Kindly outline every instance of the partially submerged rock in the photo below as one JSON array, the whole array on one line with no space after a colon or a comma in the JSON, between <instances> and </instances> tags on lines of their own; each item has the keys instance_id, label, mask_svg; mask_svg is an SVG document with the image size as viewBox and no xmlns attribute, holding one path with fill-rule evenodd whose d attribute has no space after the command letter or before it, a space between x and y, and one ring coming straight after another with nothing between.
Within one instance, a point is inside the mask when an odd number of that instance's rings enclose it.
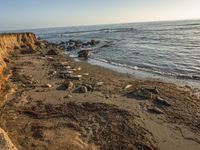
<instances>
[{"instance_id":1,"label":"partially submerged rock","mask_svg":"<svg viewBox=\"0 0 200 150\"><path fill-rule=\"evenodd\" d=\"M91 54L90 51L92 50L82 50L78 52L78 57L88 58Z\"/></svg>"}]
</instances>

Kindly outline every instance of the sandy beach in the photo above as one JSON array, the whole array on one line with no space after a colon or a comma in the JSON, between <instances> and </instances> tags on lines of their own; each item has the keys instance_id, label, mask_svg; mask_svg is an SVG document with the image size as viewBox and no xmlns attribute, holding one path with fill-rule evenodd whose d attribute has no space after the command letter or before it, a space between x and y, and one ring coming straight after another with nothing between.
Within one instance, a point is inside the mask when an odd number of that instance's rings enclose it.
<instances>
[{"instance_id":1,"label":"sandy beach","mask_svg":"<svg viewBox=\"0 0 200 150\"><path fill-rule=\"evenodd\" d=\"M180 86L171 83L167 83L157 80L144 80L136 79L126 74L121 74L108 69L83 62L77 62L65 54L63 50L59 49L53 44L33 38L31 41L29 35L19 39L20 36L16 34L8 34L0 36L0 45L2 50L6 51L11 44L8 55L1 52L2 61L4 65L1 76L0 127L5 131L17 150L60 150L65 149L74 150L113 149L158 150L156 149L165 150L174 149L181 150L195 150L200 149L200 102L198 93L199 89L186 86ZM5 144L0 139L0 146ZM18 45L12 42L16 39ZM6 36L7 38L1 36Z\"/></svg>"}]
</instances>

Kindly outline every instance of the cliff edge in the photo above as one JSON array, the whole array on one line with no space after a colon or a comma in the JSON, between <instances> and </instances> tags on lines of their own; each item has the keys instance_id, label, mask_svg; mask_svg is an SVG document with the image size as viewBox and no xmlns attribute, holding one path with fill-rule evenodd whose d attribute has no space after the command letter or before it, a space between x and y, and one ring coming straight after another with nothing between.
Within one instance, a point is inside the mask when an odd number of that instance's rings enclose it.
<instances>
[{"instance_id":1,"label":"cliff edge","mask_svg":"<svg viewBox=\"0 0 200 150\"><path fill-rule=\"evenodd\" d=\"M35 49L36 37L33 33L10 33L8 34L0 34L0 99L0 105L2 100L3 102L4 100L4 86L7 80L6 74L5 76L3 72L6 67L6 66L9 61L8 57L13 51L22 47L28 47L31 49ZM9 150L16 150L15 146L13 144L9 138L7 134L4 130L0 128L0 149Z\"/></svg>"}]
</instances>

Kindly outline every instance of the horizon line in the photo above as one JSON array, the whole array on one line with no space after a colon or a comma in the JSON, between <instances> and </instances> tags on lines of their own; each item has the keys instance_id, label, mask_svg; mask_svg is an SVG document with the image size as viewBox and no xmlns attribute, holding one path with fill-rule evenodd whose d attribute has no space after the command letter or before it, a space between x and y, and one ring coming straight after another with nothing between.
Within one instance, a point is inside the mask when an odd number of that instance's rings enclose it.
<instances>
[{"instance_id":1,"label":"horizon line","mask_svg":"<svg viewBox=\"0 0 200 150\"><path fill-rule=\"evenodd\" d=\"M187 21L200 20L200 18L192 18L190 19L181 19L165 20L159 20L145 21L127 22L112 23L108 24L110 23L106 24L107 23L98 24L92 24L80 25L64 26L52 26L37 28L30 28L20 29L0 30L1 33L5 32L20 31L36 30L46 29L61 28L79 27L94 26L112 25L125 24L131 24L144 23L148 23L163 22L170 22L183 21Z\"/></svg>"}]
</instances>

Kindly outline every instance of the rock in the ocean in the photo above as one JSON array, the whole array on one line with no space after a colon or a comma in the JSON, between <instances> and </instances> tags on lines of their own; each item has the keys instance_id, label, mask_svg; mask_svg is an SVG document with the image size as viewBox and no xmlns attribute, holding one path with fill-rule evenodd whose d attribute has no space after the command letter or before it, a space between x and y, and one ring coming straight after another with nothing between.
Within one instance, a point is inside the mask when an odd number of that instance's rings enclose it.
<instances>
[{"instance_id":1,"label":"rock in the ocean","mask_svg":"<svg viewBox=\"0 0 200 150\"><path fill-rule=\"evenodd\" d=\"M91 55L90 52L92 50L82 50L78 52L78 57L82 57L87 58Z\"/></svg>"},{"instance_id":2,"label":"rock in the ocean","mask_svg":"<svg viewBox=\"0 0 200 150\"><path fill-rule=\"evenodd\" d=\"M91 40L90 43L90 45L95 46L97 43L97 41L93 40Z\"/></svg>"},{"instance_id":3,"label":"rock in the ocean","mask_svg":"<svg viewBox=\"0 0 200 150\"><path fill-rule=\"evenodd\" d=\"M168 106L168 107L172 105L166 100L160 97L157 97L154 101L154 103L161 105Z\"/></svg>"}]
</instances>

